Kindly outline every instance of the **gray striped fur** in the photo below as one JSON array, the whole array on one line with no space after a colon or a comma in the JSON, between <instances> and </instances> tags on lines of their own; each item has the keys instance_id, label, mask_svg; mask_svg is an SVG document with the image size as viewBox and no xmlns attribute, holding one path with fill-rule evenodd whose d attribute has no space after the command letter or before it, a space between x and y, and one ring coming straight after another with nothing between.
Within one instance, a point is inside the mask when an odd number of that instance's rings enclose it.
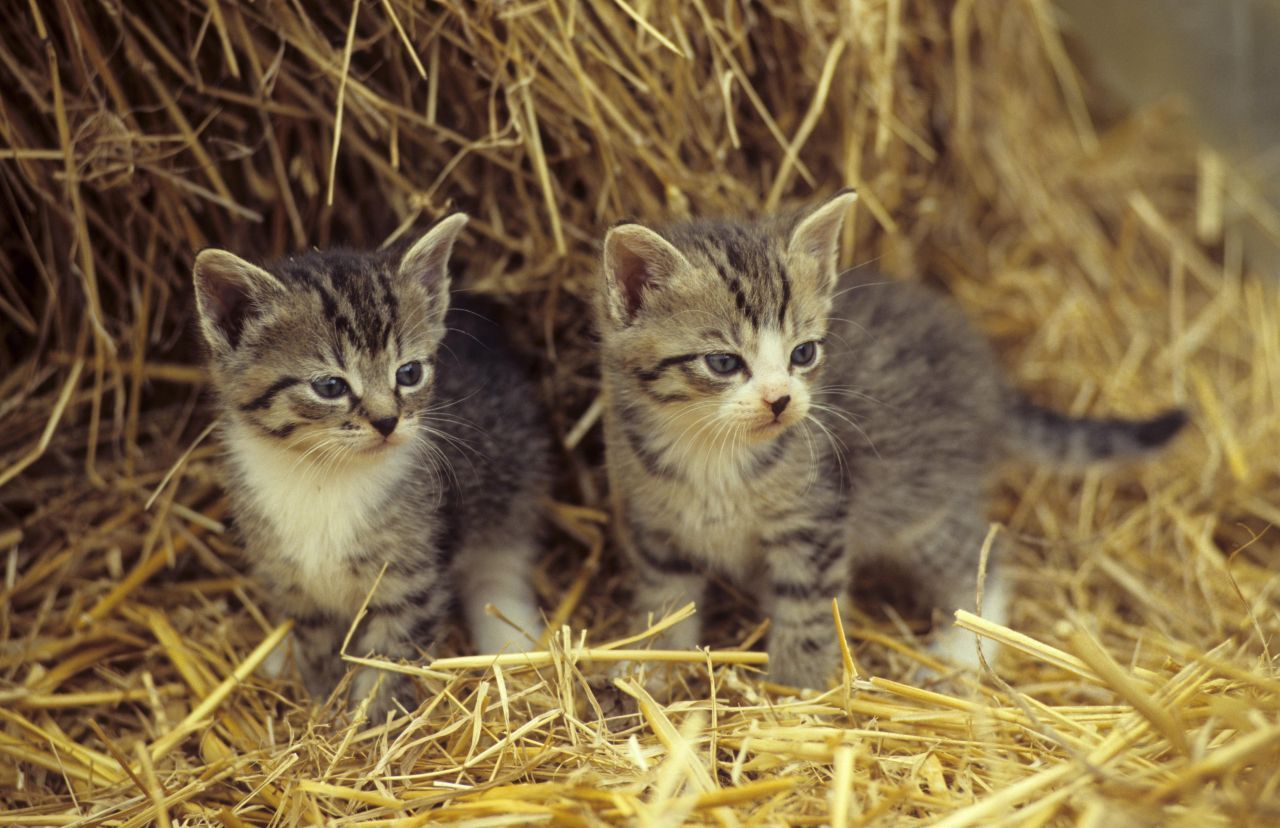
<instances>
[{"instance_id":1,"label":"gray striped fur","mask_svg":"<svg viewBox=\"0 0 1280 828\"><path fill-rule=\"evenodd\" d=\"M478 650L526 647L530 639L484 613L490 602L532 636L539 635L540 619L529 581L540 521L538 502L548 487L548 442L535 386L510 356L496 330L465 310L449 310L447 258L466 217L455 215L439 223L411 248L370 253L337 250L310 252L260 268L221 250L202 251L194 271L201 326L210 350L210 367L222 412L229 495L253 574L270 597L272 610L295 620L295 649L305 683L314 697L326 697L346 670L338 649L367 595L373 594L348 654L411 659L430 652L442 630L462 611ZM389 672L371 711L378 718L396 703L412 706L412 685ZM351 391L327 401L312 388L313 379L340 376ZM366 696L380 674L367 670L356 673L352 701ZM418 361L424 373L416 386L397 382L397 368ZM386 437L374 425L394 422Z\"/></svg>"},{"instance_id":2,"label":"gray striped fur","mask_svg":"<svg viewBox=\"0 0 1280 828\"><path fill-rule=\"evenodd\" d=\"M839 228L852 196L844 192L812 211L753 222L696 220L651 230L635 224L617 225L605 239L600 311L607 457L619 542L636 571L635 604L639 613L656 615L703 597L708 573L719 573L756 594L772 620L768 642L771 677L794 686L823 686L839 664L829 600L846 597L855 568L889 558L917 575L921 594L948 617L958 608L973 609L979 553L986 534L985 495L993 469L1018 452L1060 462L1118 457L1154 448L1170 439L1184 420L1179 412L1149 421L1075 420L1034 407L1007 386L994 354L952 304L935 293L868 274L835 288ZM965 665L975 662L973 639L948 627L935 644L942 655ZM1007 594L997 553L986 589L983 615L1001 621ZM717 375L704 357L717 351L739 355L745 368L732 376ZM668 645L680 647L702 643L695 618L672 629ZM797 345L819 342L813 364L795 367L787 359ZM775 423L773 408L781 395L790 399Z\"/></svg>"}]
</instances>

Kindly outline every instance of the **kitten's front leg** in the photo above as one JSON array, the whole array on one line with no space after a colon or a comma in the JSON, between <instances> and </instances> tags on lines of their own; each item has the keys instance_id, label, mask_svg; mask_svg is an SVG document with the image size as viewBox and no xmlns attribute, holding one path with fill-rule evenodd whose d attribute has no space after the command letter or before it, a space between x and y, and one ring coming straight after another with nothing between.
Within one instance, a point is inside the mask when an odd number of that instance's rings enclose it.
<instances>
[{"instance_id":1,"label":"kitten's front leg","mask_svg":"<svg viewBox=\"0 0 1280 828\"><path fill-rule=\"evenodd\" d=\"M506 537L486 537L472 544L459 555L455 573L456 590L460 595L474 649L481 654L497 654L505 652L524 652L536 645L543 631L543 624L532 583L532 562L536 559L537 548L533 537L517 537L513 535ZM503 617L490 617L486 608L491 604Z\"/></svg>"},{"instance_id":2,"label":"kitten's front leg","mask_svg":"<svg viewBox=\"0 0 1280 828\"><path fill-rule=\"evenodd\" d=\"M668 614L692 602L701 606L706 588L706 577L686 556L666 533L653 531L637 531L633 530L633 536L625 545L636 570L637 577L633 600L633 611L641 622L659 621ZM691 650L700 644L702 626L696 614L666 630L657 640L659 646L669 649Z\"/></svg>"},{"instance_id":3,"label":"kitten's front leg","mask_svg":"<svg viewBox=\"0 0 1280 828\"><path fill-rule=\"evenodd\" d=\"M771 621L767 646L769 657L769 676L772 681L792 686L825 689L839 666L839 645L831 614L830 600L845 595L849 577L849 560L841 532L815 525L775 532L762 537L761 542L768 572L765 600Z\"/></svg>"},{"instance_id":4,"label":"kitten's front leg","mask_svg":"<svg viewBox=\"0 0 1280 828\"><path fill-rule=\"evenodd\" d=\"M391 661L412 659L418 655L414 642L414 633L428 624L415 624L414 607L401 604L384 606L370 606L352 649L359 655ZM410 712L416 708L417 693L412 679L404 674L372 667L360 667L352 682L350 700L352 708L356 707L378 689L367 710L368 720L375 725L384 724L388 713L398 713L401 707ZM431 634L434 644L434 631L438 624L433 622Z\"/></svg>"},{"instance_id":5,"label":"kitten's front leg","mask_svg":"<svg viewBox=\"0 0 1280 828\"><path fill-rule=\"evenodd\" d=\"M260 552L252 574L263 587L273 615L291 618L294 623L292 635L295 660L305 688L315 704L324 704L344 675L345 669L339 651L348 626L348 621L316 602L283 557L269 551ZM267 674L274 678L281 674L287 661L287 639L268 657L272 663Z\"/></svg>"},{"instance_id":6,"label":"kitten's front leg","mask_svg":"<svg viewBox=\"0 0 1280 828\"><path fill-rule=\"evenodd\" d=\"M914 564L921 576L921 586L931 598L943 624L930 646L931 651L957 667L979 670L978 636L954 625L954 616L958 609L975 612L981 554L990 528L976 508L957 507L942 519L931 520L931 531L916 541L911 552ZM998 537L989 554L987 575L983 585L982 617L999 625L1006 624L1010 597L1006 574L1001 561L1003 544ZM994 662L999 646L992 640L982 642L983 653L989 663Z\"/></svg>"},{"instance_id":7,"label":"kitten's front leg","mask_svg":"<svg viewBox=\"0 0 1280 828\"><path fill-rule=\"evenodd\" d=\"M336 687L345 672L345 664L341 661L340 648L347 627L341 620L322 610L300 611L296 609L291 613L295 623L293 634L295 639L298 665L303 682L314 703L323 704Z\"/></svg>"}]
</instances>

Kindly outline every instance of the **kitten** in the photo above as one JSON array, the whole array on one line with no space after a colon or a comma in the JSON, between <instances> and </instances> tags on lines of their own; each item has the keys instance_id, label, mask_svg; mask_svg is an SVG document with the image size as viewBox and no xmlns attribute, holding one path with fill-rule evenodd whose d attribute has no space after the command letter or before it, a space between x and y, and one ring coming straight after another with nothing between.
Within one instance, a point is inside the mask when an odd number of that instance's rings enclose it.
<instances>
[{"instance_id":1,"label":"kitten","mask_svg":"<svg viewBox=\"0 0 1280 828\"><path fill-rule=\"evenodd\" d=\"M974 606L979 553L987 531L983 494L995 465L1010 455L1027 455L1055 464L1087 462L1140 454L1166 443L1183 426L1185 415L1175 410L1146 421L1072 419L1035 406L1007 386L992 351L951 304L932 292L904 284L865 280L837 293L838 239L844 216L855 195L846 190L809 212L752 222L697 220L653 230L635 223L618 224L605 236L600 314L607 461L619 542L636 569L635 608L641 618L703 598L708 573L721 573L757 594L771 620L767 645L772 679L794 686L822 687L839 663L831 627L830 599L846 597L855 568L880 556L907 565L930 605L947 613ZM976 663L974 637L950 626L935 642L937 653L962 666ZM998 562L993 559L982 606L985 617L1003 621L1008 592ZM701 643L696 617L673 628L665 644L684 649Z\"/></svg>"},{"instance_id":2,"label":"kitten","mask_svg":"<svg viewBox=\"0 0 1280 828\"><path fill-rule=\"evenodd\" d=\"M313 697L327 697L345 671L339 652L344 637L384 565L386 569L348 652L409 659L431 648L460 598L473 643L483 653L524 646L539 635L541 624L529 577L540 523L538 499L547 493L549 445L535 386L510 356L497 332L463 309L449 309L448 259L467 217L456 213L439 222L406 251L312 251L260 268L224 250L206 249L196 257L194 273L199 321L209 350L212 381L221 405L233 511L257 580L269 592L276 611L293 618L302 677ZM412 703L412 686L400 676L388 673L371 710L376 721L396 702ZM367 697L379 672L362 669L354 680L353 701ZM493 603L521 632L484 612L486 603Z\"/></svg>"}]
</instances>

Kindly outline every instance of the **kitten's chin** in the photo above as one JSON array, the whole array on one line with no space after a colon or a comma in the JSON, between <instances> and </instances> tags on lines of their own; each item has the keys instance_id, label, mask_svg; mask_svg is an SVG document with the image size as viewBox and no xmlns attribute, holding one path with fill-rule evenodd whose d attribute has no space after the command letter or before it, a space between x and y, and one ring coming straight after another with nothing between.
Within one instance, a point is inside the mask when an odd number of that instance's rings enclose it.
<instances>
[{"instance_id":1,"label":"kitten's chin","mask_svg":"<svg viewBox=\"0 0 1280 828\"><path fill-rule=\"evenodd\" d=\"M390 457L397 454L404 449L409 439L396 434L387 439L372 440L358 447L356 453L359 458L371 461L375 461L384 458Z\"/></svg>"},{"instance_id":2,"label":"kitten's chin","mask_svg":"<svg viewBox=\"0 0 1280 828\"><path fill-rule=\"evenodd\" d=\"M771 420L763 423L756 424L745 429L744 434L747 441L753 444L760 444L773 441L795 424L795 421L785 420L781 421Z\"/></svg>"}]
</instances>

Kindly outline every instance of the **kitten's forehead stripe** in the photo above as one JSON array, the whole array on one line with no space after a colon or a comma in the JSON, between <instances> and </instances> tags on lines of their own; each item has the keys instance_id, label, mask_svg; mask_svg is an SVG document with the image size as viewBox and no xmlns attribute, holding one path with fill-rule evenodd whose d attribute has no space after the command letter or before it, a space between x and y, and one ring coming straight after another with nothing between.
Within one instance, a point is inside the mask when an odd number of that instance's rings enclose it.
<instances>
[{"instance_id":1,"label":"kitten's forehead stripe","mask_svg":"<svg viewBox=\"0 0 1280 828\"><path fill-rule=\"evenodd\" d=\"M333 326L334 340L331 344L334 359L345 370L342 354L343 344L370 352L381 352L390 345L393 337L399 335L399 301L385 263L379 260L373 262L366 256L338 251L330 251L323 256L305 254L286 260L280 264L278 274L285 283L317 297L324 315Z\"/></svg>"},{"instance_id":2,"label":"kitten's forehead stripe","mask_svg":"<svg viewBox=\"0 0 1280 828\"><path fill-rule=\"evenodd\" d=\"M371 352L380 351L388 340L390 321L385 315L391 310L376 299L375 293L370 282L377 282L364 272L356 272L344 267L341 273L335 268L327 273L330 282L351 310L354 323L351 333L355 344Z\"/></svg>"},{"instance_id":3,"label":"kitten's forehead stripe","mask_svg":"<svg viewBox=\"0 0 1280 828\"><path fill-rule=\"evenodd\" d=\"M721 248L732 270L739 274L747 272L750 266L742 248L743 239L740 234L735 233L733 238L724 239L725 244Z\"/></svg>"},{"instance_id":4,"label":"kitten's forehead stripe","mask_svg":"<svg viewBox=\"0 0 1280 828\"><path fill-rule=\"evenodd\" d=\"M667 237L689 257L694 266L715 273L731 297L740 319L749 330L758 332L765 326L786 327L788 313L792 311L795 297L791 274L787 271L785 241L774 232L761 232L760 228L732 221L690 221L666 228Z\"/></svg>"},{"instance_id":5,"label":"kitten's forehead stripe","mask_svg":"<svg viewBox=\"0 0 1280 828\"><path fill-rule=\"evenodd\" d=\"M759 318L754 309L749 302L743 289L739 278L733 277L729 284L730 289L734 295L735 303L738 309L748 320L754 329L759 329Z\"/></svg>"}]
</instances>

